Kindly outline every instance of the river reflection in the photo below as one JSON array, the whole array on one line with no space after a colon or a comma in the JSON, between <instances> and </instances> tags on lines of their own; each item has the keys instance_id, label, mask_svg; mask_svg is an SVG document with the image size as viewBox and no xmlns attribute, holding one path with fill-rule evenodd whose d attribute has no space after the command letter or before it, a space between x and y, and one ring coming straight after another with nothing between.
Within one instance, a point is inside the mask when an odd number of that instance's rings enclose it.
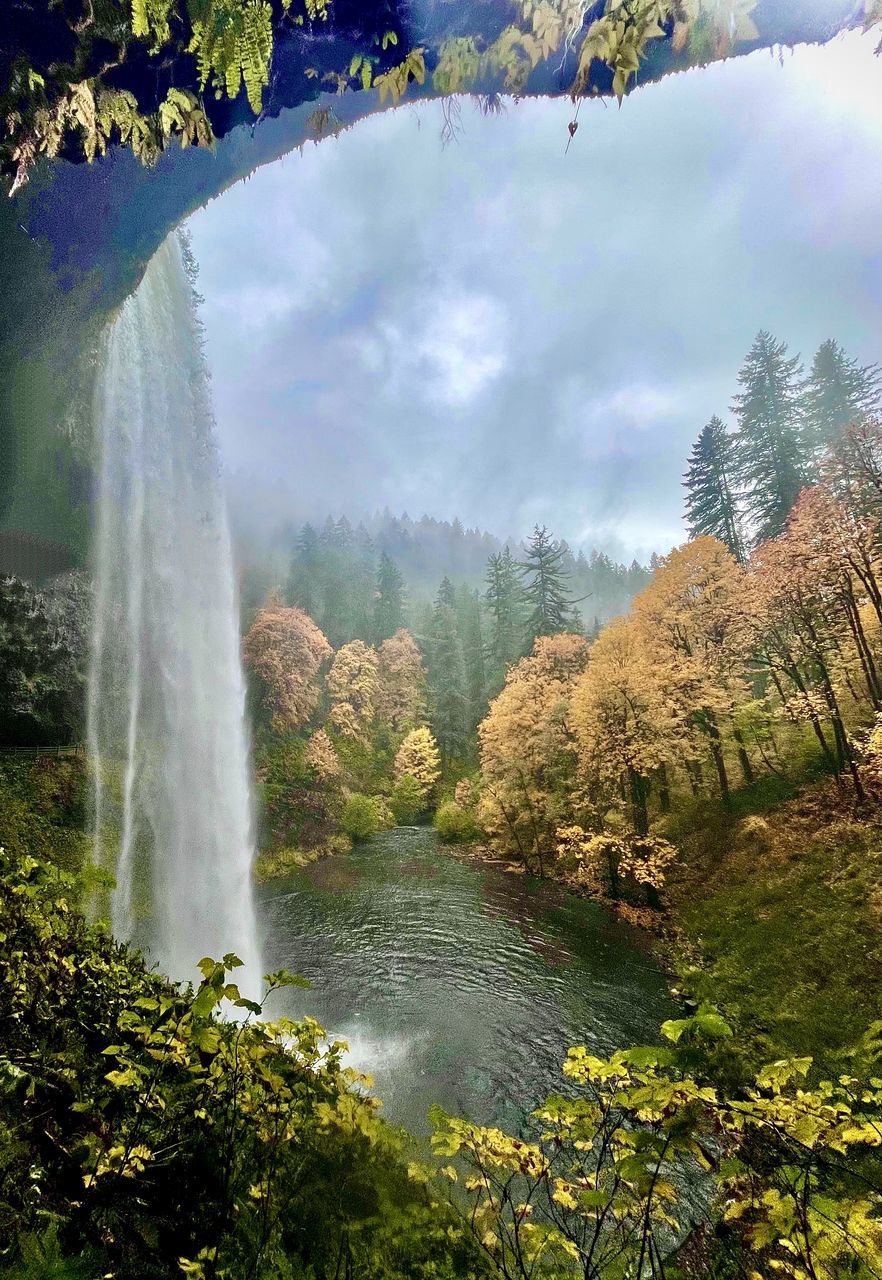
<instances>
[{"instance_id":1,"label":"river reflection","mask_svg":"<svg viewBox=\"0 0 882 1280\"><path fill-rule=\"evenodd\" d=\"M442 851L431 828L398 828L356 848L351 855L323 860L263 889L260 905L267 967L287 967L311 979L313 989L284 992L284 1013L310 1014L350 1043L353 1064L373 1075L388 1118L422 1134L428 1131L427 1109L434 1102L485 1123L518 1129L531 1109L560 1082L560 1065L570 1044L583 1043L600 1052L656 1038L660 1022L673 1011L661 972L635 947L631 931L609 920L601 910L548 883L457 859Z\"/></svg>"}]
</instances>

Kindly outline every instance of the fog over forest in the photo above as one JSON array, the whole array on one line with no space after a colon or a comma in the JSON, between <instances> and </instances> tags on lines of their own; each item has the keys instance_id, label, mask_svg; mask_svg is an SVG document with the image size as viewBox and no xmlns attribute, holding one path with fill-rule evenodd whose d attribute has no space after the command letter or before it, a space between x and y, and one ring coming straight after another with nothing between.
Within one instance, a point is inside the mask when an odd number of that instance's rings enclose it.
<instances>
[{"instance_id":1,"label":"fog over forest","mask_svg":"<svg viewBox=\"0 0 882 1280\"><path fill-rule=\"evenodd\" d=\"M260 170L189 220L200 276L221 440L237 525L266 533L283 524L343 512L354 522L383 508L418 519L424 513L520 540L538 521L586 552L596 547L625 562L667 550L684 537L680 481L691 444L713 414L728 419L739 365L758 329L768 329L808 363L819 343L832 336L863 364L878 357L882 183L878 72L871 39L852 34L824 47L764 52L674 76L623 104L582 103L577 134L567 149L569 104L521 100L490 119L463 101L454 138L444 145L442 108L414 105L364 121L348 133Z\"/></svg>"}]
</instances>

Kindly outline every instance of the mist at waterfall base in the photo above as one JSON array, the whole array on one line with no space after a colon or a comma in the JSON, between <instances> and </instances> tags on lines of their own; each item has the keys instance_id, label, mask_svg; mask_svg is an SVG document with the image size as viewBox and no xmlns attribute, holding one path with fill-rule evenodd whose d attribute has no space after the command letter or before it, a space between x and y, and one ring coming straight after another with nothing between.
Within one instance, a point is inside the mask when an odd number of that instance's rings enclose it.
<instances>
[{"instance_id":1,"label":"mist at waterfall base","mask_svg":"<svg viewBox=\"0 0 882 1280\"><path fill-rule=\"evenodd\" d=\"M113 874L112 923L116 936L136 942L174 979L194 978L199 958L234 952L246 962L244 987L255 988L260 965L250 879L253 843L244 686L230 541L215 442L210 389L186 243L171 235L151 262L137 291L123 306L103 336L96 387L95 416L99 462L94 551L95 595L88 705L88 741L94 777L94 860Z\"/></svg>"}]
</instances>

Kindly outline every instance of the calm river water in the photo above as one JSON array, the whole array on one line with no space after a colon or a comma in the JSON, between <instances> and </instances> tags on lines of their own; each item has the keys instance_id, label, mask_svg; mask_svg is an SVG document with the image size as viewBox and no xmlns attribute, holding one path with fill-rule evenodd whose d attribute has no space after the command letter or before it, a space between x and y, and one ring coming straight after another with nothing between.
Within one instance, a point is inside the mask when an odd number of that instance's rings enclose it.
<instances>
[{"instance_id":1,"label":"calm river water","mask_svg":"<svg viewBox=\"0 0 882 1280\"><path fill-rule=\"evenodd\" d=\"M560 1082L560 1065L570 1044L585 1044L600 1052L656 1039L660 1022L674 1012L661 971L635 947L630 930L611 921L598 906L573 897L552 884L459 860L444 852L430 828L398 828L359 846L350 855L328 859L263 888L260 904L266 969L286 967L311 979L312 990L284 992L285 1013L314 1015L331 1032L349 1041L353 1065L372 1074L387 1118L425 1135L428 1109L433 1102L478 1121L513 1128Z\"/></svg>"}]
</instances>

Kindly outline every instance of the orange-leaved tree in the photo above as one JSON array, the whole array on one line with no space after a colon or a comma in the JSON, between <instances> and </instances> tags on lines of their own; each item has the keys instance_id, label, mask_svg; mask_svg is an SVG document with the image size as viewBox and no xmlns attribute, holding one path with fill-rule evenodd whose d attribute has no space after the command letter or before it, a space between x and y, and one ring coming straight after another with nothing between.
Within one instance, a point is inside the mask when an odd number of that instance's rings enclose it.
<instances>
[{"instance_id":1,"label":"orange-leaved tree","mask_svg":"<svg viewBox=\"0 0 882 1280\"><path fill-rule=\"evenodd\" d=\"M327 686L331 704L329 723L344 737L363 740L368 737L375 720L380 689L379 660L376 650L359 640L354 640L341 648L335 656L327 677Z\"/></svg>"},{"instance_id":2,"label":"orange-leaved tree","mask_svg":"<svg viewBox=\"0 0 882 1280\"><path fill-rule=\"evenodd\" d=\"M383 641L379 649L379 689L377 710L380 718L394 733L405 732L419 725L425 712L426 690L426 676L420 652L410 632L400 628L393 636Z\"/></svg>"},{"instance_id":3,"label":"orange-leaved tree","mask_svg":"<svg viewBox=\"0 0 882 1280\"><path fill-rule=\"evenodd\" d=\"M846 765L851 773L857 796L863 800L863 789L842 712L842 691L849 678L847 654L850 643L848 622L840 603L840 567L831 562L814 536L814 511L798 502L783 534L758 546L751 559L745 603L760 631L759 657L776 684L785 710L795 719L810 722L827 763L838 774ZM833 737L832 746L828 740L825 721Z\"/></svg>"},{"instance_id":4,"label":"orange-leaved tree","mask_svg":"<svg viewBox=\"0 0 882 1280\"><path fill-rule=\"evenodd\" d=\"M534 866L542 873L556 846L556 830L570 811L576 766L575 741L568 722L569 700L573 685L588 660L588 644L584 637L565 633L536 639L532 653L509 668L504 686L478 729L482 786L478 820L492 842L506 852L517 854L527 866Z\"/></svg>"},{"instance_id":5,"label":"orange-leaved tree","mask_svg":"<svg viewBox=\"0 0 882 1280\"><path fill-rule=\"evenodd\" d=\"M323 664L331 655L332 649L325 636L308 615L297 607L284 607L275 596L258 612L244 640L244 655L246 666L259 680L262 703L270 714L273 729L279 732L302 727L314 713L320 697L320 674Z\"/></svg>"}]
</instances>

